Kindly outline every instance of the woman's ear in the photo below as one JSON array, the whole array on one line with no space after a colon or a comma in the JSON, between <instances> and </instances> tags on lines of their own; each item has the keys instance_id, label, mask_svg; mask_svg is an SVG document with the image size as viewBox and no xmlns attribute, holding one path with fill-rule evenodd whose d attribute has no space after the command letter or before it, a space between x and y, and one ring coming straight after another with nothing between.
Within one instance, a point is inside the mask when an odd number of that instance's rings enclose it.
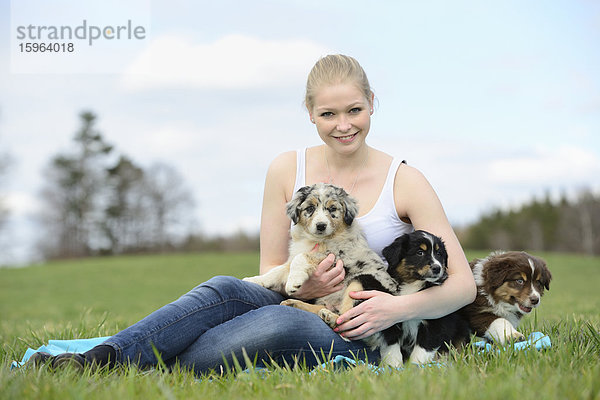
<instances>
[{"instance_id":1,"label":"woman's ear","mask_svg":"<svg viewBox=\"0 0 600 400\"><path fill-rule=\"evenodd\" d=\"M309 112L310 121L314 124L315 122L314 118L312 113Z\"/></svg>"}]
</instances>

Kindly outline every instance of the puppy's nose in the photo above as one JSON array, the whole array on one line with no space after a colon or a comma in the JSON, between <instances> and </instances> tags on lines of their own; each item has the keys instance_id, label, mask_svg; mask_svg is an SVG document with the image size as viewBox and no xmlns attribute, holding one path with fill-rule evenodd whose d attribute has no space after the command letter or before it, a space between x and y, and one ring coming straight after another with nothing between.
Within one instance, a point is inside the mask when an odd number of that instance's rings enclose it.
<instances>
[{"instance_id":1,"label":"puppy's nose","mask_svg":"<svg viewBox=\"0 0 600 400\"><path fill-rule=\"evenodd\" d=\"M533 297L530 297L530 302L531 300L532 305L537 305L539 302L539 297L535 296L531 296Z\"/></svg>"},{"instance_id":2,"label":"puppy's nose","mask_svg":"<svg viewBox=\"0 0 600 400\"><path fill-rule=\"evenodd\" d=\"M433 265L431 268L432 273L436 275L438 275L440 273L441 269L442 268L438 265Z\"/></svg>"},{"instance_id":3,"label":"puppy's nose","mask_svg":"<svg viewBox=\"0 0 600 400\"><path fill-rule=\"evenodd\" d=\"M316 226L317 231L322 232L327 228L327 224L325 223L317 223Z\"/></svg>"}]
</instances>

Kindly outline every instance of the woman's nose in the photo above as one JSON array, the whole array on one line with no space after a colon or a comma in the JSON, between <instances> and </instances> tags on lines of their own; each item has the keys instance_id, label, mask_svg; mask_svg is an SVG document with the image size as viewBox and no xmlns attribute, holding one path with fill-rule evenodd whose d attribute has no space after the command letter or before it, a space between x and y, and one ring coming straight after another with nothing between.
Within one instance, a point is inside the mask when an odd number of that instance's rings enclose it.
<instances>
[{"instance_id":1,"label":"woman's nose","mask_svg":"<svg viewBox=\"0 0 600 400\"><path fill-rule=\"evenodd\" d=\"M338 121L336 129L341 132L345 132L351 129L351 124L347 117L343 115L341 115L338 120Z\"/></svg>"}]
</instances>

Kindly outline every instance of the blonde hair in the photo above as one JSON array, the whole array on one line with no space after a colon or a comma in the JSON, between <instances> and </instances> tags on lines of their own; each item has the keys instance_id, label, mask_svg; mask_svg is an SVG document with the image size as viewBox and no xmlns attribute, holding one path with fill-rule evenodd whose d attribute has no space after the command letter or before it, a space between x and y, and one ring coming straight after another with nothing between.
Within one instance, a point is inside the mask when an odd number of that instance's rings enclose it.
<instances>
[{"instance_id":1,"label":"blonde hair","mask_svg":"<svg viewBox=\"0 0 600 400\"><path fill-rule=\"evenodd\" d=\"M372 90L365 72L357 60L349 56L338 54L334 55L328 55L319 59L310 72L307 79L305 99L305 105L310 113L314 106L314 98L317 91L321 86L343 83L351 83L356 84L359 89L370 102L373 94Z\"/></svg>"}]
</instances>

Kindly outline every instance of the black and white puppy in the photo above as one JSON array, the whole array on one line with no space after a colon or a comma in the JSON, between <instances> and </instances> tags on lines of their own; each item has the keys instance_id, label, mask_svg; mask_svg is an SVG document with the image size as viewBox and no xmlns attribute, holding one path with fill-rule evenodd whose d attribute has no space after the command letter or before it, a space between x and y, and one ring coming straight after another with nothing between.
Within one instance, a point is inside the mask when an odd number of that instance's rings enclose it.
<instances>
[{"instance_id":1,"label":"black and white puppy","mask_svg":"<svg viewBox=\"0 0 600 400\"><path fill-rule=\"evenodd\" d=\"M430 362L438 351L446 351L449 343L456 348L468 342L471 334L503 344L511 340L521 340L525 338L517 329L520 320L540 304L544 289L548 290L552 276L544 260L524 252L508 251L510 252L494 252L484 259L476 259L470 263L478 291L475 301L457 311L439 319L405 321L382 332L387 343L400 342L403 358L410 357L411 362L420 364ZM399 295L414 293L429 287L442 284L447 278L447 254L442 240L427 232L417 231L410 234L401 236L382 251L388 263L388 272L399 283Z\"/></svg>"},{"instance_id":2,"label":"black and white puppy","mask_svg":"<svg viewBox=\"0 0 600 400\"><path fill-rule=\"evenodd\" d=\"M447 253L442 239L428 232L419 230L399 237L391 244L383 249L383 255L388 263L388 273L399 283L399 295L412 294L432 286L441 285L447 278ZM457 347L469 340L470 332L467 320L459 313L455 312L439 319L431 320L416 319L403 322L395 325L383 331L383 337L388 345L399 343L400 354L395 354L397 364L402 364L403 360L410 359L411 363L422 364L431 362L438 351L447 351L449 343Z\"/></svg>"}]
</instances>

